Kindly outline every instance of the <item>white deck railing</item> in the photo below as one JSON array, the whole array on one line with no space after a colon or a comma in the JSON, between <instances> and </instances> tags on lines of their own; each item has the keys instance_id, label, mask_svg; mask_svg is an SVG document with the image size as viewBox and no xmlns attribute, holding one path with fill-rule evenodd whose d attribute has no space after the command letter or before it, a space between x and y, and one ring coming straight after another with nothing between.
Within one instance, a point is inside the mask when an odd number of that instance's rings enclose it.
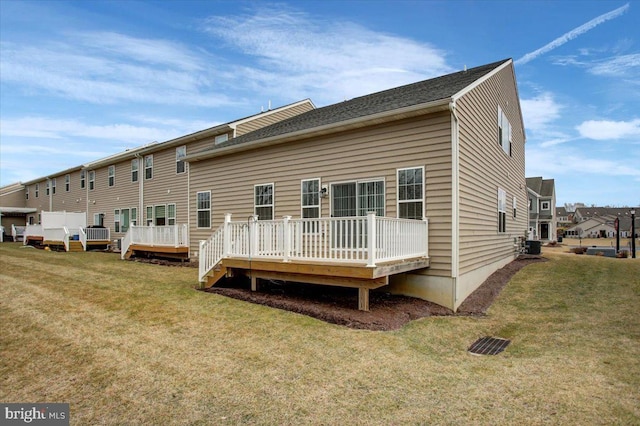
<instances>
[{"instance_id":1,"label":"white deck railing","mask_svg":"<svg viewBox=\"0 0 640 426\"><path fill-rule=\"evenodd\" d=\"M189 247L189 241L188 226L184 224L182 225L152 226L138 226L132 225L121 241L121 257L123 260L130 246L134 244L147 246L180 247Z\"/></svg>"},{"instance_id":2,"label":"white deck railing","mask_svg":"<svg viewBox=\"0 0 640 426\"><path fill-rule=\"evenodd\" d=\"M206 275L225 257L278 259L286 262L293 260L357 263L372 267L381 262L428 256L428 221L378 217L373 212L366 216L333 218L293 219L287 216L280 220L258 221L256 215L248 222L232 222L230 213L226 215L223 225L207 240L200 242L199 253L199 278L202 283L206 279Z\"/></svg>"},{"instance_id":3,"label":"white deck railing","mask_svg":"<svg viewBox=\"0 0 640 426\"><path fill-rule=\"evenodd\" d=\"M13 223L11 226L11 232L12 238L14 242L23 240L24 238L24 234L26 230L26 226L17 226Z\"/></svg>"}]
</instances>

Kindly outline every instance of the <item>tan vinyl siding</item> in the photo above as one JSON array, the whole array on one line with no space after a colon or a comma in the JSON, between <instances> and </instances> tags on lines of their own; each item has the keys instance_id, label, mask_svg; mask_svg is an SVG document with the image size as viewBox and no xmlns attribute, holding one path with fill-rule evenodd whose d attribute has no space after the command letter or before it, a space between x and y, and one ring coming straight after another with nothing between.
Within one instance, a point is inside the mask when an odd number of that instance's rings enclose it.
<instances>
[{"instance_id":1,"label":"tan vinyl siding","mask_svg":"<svg viewBox=\"0 0 640 426\"><path fill-rule=\"evenodd\" d=\"M80 170L56 176L56 194L52 195L52 211L58 211L79 212L86 211L86 189L80 189ZM65 184L65 176L68 174L70 177L70 181L69 192L66 191Z\"/></svg>"},{"instance_id":2,"label":"tan vinyl siding","mask_svg":"<svg viewBox=\"0 0 640 426\"><path fill-rule=\"evenodd\" d=\"M431 269L426 273L450 276L451 168L450 117L447 112L438 115L404 120L392 124L369 127L364 129L263 148L192 163L190 191L191 215L191 251L198 250L198 241L208 238L221 224L225 213L233 213L233 220L246 220L253 212L253 189L256 184L274 183L274 218L290 215L297 218L301 216L300 183L303 179L320 178L323 185L361 179L382 178L385 183L385 216L396 217L396 170L400 168L425 166L426 215L429 219ZM196 194L200 191L212 191L212 230L204 230L195 228ZM330 217L331 194L327 198L321 199L321 217Z\"/></svg>"},{"instance_id":3,"label":"tan vinyl siding","mask_svg":"<svg viewBox=\"0 0 640 426\"><path fill-rule=\"evenodd\" d=\"M95 186L94 190L88 192L88 206L87 225L94 225L94 214L104 214L104 226L110 228L112 239L121 238L124 234L123 232L115 233L115 209L119 209L137 207L138 203L138 183L131 182L131 158L126 158L110 165L115 165L115 186L109 187L108 183L108 165L94 169L95 173ZM88 169L86 173L87 179L87 188L89 184L88 178L89 173Z\"/></svg>"},{"instance_id":4,"label":"tan vinyl siding","mask_svg":"<svg viewBox=\"0 0 640 426\"><path fill-rule=\"evenodd\" d=\"M186 164L185 173L176 173L176 146L153 152L153 178L149 180L144 180L144 192L142 209L138 212L138 224L142 225L146 225L146 206L152 206L174 204L176 205L176 224L180 225L188 223L188 185L190 164ZM214 136L206 139L186 144L186 149L187 155L212 146L214 142ZM142 178L144 178L144 172L142 172Z\"/></svg>"},{"instance_id":5,"label":"tan vinyl siding","mask_svg":"<svg viewBox=\"0 0 640 426\"><path fill-rule=\"evenodd\" d=\"M527 226L527 198L525 180L524 137L518 98L511 66L508 66L458 100L457 109L459 120L459 156L460 160L459 175L459 273L463 274L514 255L514 238L523 236ZM512 156L507 155L498 143L498 129L497 118L498 104L504 110L512 127ZM506 191L506 233L498 233L497 196L498 187ZM513 219L512 208L513 195L517 197L517 217Z\"/></svg>"},{"instance_id":6,"label":"tan vinyl siding","mask_svg":"<svg viewBox=\"0 0 640 426\"><path fill-rule=\"evenodd\" d=\"M49 211L49 197L46 196L46 180L42 180L32 184L28 185L29 191L29 200L26 200L26 207L38 209L38 212L43 211ZM39 195L40 196L36 197L36 184L40 185L39 186ZM36 217L36 223L37 221L37 213L33 215Z\"/></svg>"},{"instance_id":7,"label":"tan vinyl siding","mask_svg":"<svg viewBox=\"0 0 640 426\"><path fill-rule=\"evenodd\" d=\"M25 191L25 187L21 185L12 185L0 188L0 206L7 207L26 207Z\"/></svg>"},{"instance_id":8,"label":"tan vinyl siding","mask_svg":"<svg viewBox=\"0 0 640 426\"><path fill-rule=\"evenodd\" d=\"M244 134L272 124L279 121L283 120L313 109L311 102L303 102L303 103L279 110L267 111L247 121L237 125L235 137L240 136Z\"/></svg>"}]
</instances>

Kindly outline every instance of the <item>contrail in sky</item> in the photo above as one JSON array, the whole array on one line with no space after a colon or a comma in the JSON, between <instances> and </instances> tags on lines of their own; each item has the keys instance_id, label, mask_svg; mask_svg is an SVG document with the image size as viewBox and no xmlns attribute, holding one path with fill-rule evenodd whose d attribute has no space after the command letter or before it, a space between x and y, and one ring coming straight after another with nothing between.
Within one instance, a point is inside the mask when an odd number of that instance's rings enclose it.
<instances>
[{"instance_id":1,"label":"contrail in sky","mask_svg":"<svg viewBox=\"0 0 640 426\"><path fill-rule=\"evenodd\" d=\"M526 54L514 62L517 65L522 65L564 44L582 34L607 21L615 18L625 13L630 7L629 2L623 6L609 12L601 15L582 25L566 33L544 46L532 52Z\"/></svg>"}]
</instances>

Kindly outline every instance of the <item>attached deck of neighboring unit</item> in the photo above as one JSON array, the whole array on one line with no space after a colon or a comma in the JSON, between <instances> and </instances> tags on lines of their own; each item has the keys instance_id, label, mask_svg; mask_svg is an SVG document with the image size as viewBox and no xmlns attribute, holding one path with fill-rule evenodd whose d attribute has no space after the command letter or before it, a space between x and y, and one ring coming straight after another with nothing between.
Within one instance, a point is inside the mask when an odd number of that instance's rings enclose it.
<instances>
[{"instance_id":1,"label":"attached deck of neighboring unit","mask_svg":"<svg viewBox=\"0 0 640 426\"><path fill-rule=\"evenodd\" d=\"M189 255L189 248L182 246L177 247L171 246L159 246L140 244L132 244L128 246L123 258L128 259L133 256L138 255L152 257L158 256L159 257L167 257L181 259L188 259Z\"/></svg>"},{"instance_id":2,"label":"attached deck of neighboring unit","mask_svg":"<svg viewBox=\"0 0 640 426\"><path fill-rule=\"evenodd\" d=\"M307 261L298 260L285 262L271 259L226 258L221 260L214 274L208 276L203 287L208 288L216 284L223 276L246 275L251 277L252 290L257 290L258 279L279 280L293 282L355 288L359 288L359 310L369 310L369 290L376 289L389 284L389 276L429 267L430 263L429 258L420 258L383 262L371 267L358 263Z\"/></svg>"}]
</instances>

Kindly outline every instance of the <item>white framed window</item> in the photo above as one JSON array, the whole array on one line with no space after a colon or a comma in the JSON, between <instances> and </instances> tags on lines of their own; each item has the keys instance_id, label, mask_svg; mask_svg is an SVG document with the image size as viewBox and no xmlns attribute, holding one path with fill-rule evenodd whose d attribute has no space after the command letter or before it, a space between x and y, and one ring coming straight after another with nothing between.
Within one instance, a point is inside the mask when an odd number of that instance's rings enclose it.
<instances>
[{"instance_id":1,"label":"white framed window","mask_svg":"<svg viewBox=\"0 0 640 426\"><path fill-rule=\"evenodd\" d=\"M137 225L137 207L133 207L132 209L131 207L131 225L133 226Z\"/></svg>"},{"instance_id":2,"label":"white framed window","mask_svg":"<svg viewBox=\"0 0 640 426\"><path fill-rule=\"evenodd\" d=\"M88 174L89 186L89 190L94 190L95 186L95 171L91 170Z\"/></svg>"},{"instance_id":3,"label":"white framed window","mask_svg":"<svg viewBox=\"0 0 640 426\"><path fill-rule=\"evenodd\" d=\"M514 196L513 195L512 204L513 214L513 218L516 218L517 214L517 198Z\"/></svg>"},{"instance_id":4,"label":"white framed window","mask_svg":"<svg viewBox=\"0 0 640 426\"><path fill-rule=\"evenodd\" d=\"M48 179L45 184L45 192L46 196L49 196L50 194L50 182Z\"/></svg>"},{"instance_id":5,"label":"white framed window","mask_svg":"<svg viewBox=\"0 0 640 426\"><path fill-rule=\"evenodd\" d=\"M39 185L37 182L35 185L35 198L38 198L39 196Z\"/></svg>"},{"instance_id":6,"label":"white framed window","mask_svg":"<svg viewBox=\"0 0 640 426\"><path fill-rule=\"evenodd\" d=\"M177 148L176 149L176 173L179 174L185 173L186 169L186 164L183 158L186 157L186 146L181 146Z\"/></svg>"},{"instance_id":7,"label":"white framed window","mask_svg":"<svg viewBox=\"0 0 640 426\"><path fill-rule=\"evenodd\" d=\"M364 216L369 212L375 212L377 216L385 216L385 197L384 180L373 180L371 181L358 182L358 186L357 190L358 194L358 216Z\"/></svg>"},{"instance_id":8,"label":"white framed window","mask_svg":"<svg viewBox=\"0 0 640 426\"><path fill-rule=\"evenodd\" d=\"M134 182L138 182L139 168L139 160L140 159L136 158L132 160L131 161L131 181Z\"/></svg>"},{"instance_id":9,"label":"white framed window","mask_svg":"<svg viewBox=\"0 0 640 426\"><path fill-rule=\"evenodd\" d=\"M85 175L86 177L85 170L81 170L80 175L80 188L83 189L86 187L86 182Z\"/></svg>"},{"instance_id":10,"label":"white framed window","mask_svg":"<svg viewBox=\"0 0 640 426\"><path fill-rule=\"evenodd\" d=\"M148 180L153 178L153 155L148 155L144 157L145 175L145 180Z\"/></svg>"},{"instance_id":11,"label":"white framed window","mask_svg":"<svg viewBox=\"0 0 640 426\"><path fill-rule=\"evenodd\" d=\"M70 175L68 174L66 175L65 176L65 192L69 192L70 190Z\"/></svg>"},{"instance_id":12,"label":"white framed window","mask_svg":"<svg viewBox=\"0 0 640 426\"><path fill-rule=\"evenodd\" d=\"M424 198L425 200L424 190L425 186L424 181L424 167L417 167L413 168L397 169L397 176L398 212L398 218L416 219L421 220L424 216Z\"/></svg>"},{"instance_id":13,"label":"white framed window","mask_svg":"<svg viewBox=\"0 0 640 426\"><path fill-rule=\"evenodd\" d=\"M167 224L166 221L166 205L155 205L154 208L154 224L158 226L163 226Z\"/></svg>"},{"instance_id":14,"label":"white framed window","mask_svg":"<svg viewBox=\"0 0 640 426\"><path fill-rule=\"evenodd\" d=\"M120 232L120 211L119 209L115 209L114 212L114 224L115 232Z\"/></svg>"},{"instance_id":15,"label":"white framed window","mask_svg":"<svg viewBox=\"0 0 640 426\"><path fill-rule=\"evenodd\" d=\"M146 209L146 225L149 226L153 225L153 206L147 206Z\"/></svg>"},{"instance_id":16,"label":"white framed window","mask_svg":"<svg viewBox=\"0 0 640 426\"><path fill-rule=\"evenodd\" d=\"M506 191L498 187L497 195L498 213L498 233L502 233L506 232Z\"/></svg>"},{"instance_id":17,"label":"white framed window","mask_svg":"<svg viewBox=\"0 0 640 426\"><path fill-rule=\"evenodd\" d=\"M93 224L97 226L103 226L104 224L104 214L102 213L95 213L93 216Z\"/></svg>"},{"instance_id":18,"label":"white framed window","mask_svg":"<svg viewBox=\"0 0 640 426\"><path fill-rule=\"evenodd\" d=\"M168 204L167 207L167 224L170 225L175 225L176 223L176 204Z\"/></svg>"},{"instance_id":19,"label":"white framed window","mask_svg":"<svg viewBox=\"0 0 640 426\"><path fill-rule=\"evenodd\" d=\"M29 186L27 186L25 190L25 199L28 200L29 200Z\"/></svg>"},{"instance_id":20,"label":"white framed window","mask_svg":"<svg viewBox=\"0 0 640 426\"><path fill-rule=\"evenodd\" d=\"M56 194L56 178L53 178L51 181L52 194Z\"/></svg>"},{"instance_id":21,"label":"white framed window","mask_svg":"<svg viewBox=\"0 0 640 426\"><path fill-rule=\"evenodd\" d=\"M211 228L211 191L203 191L201 192L197 192L196 206L197 214L197 228Z\"/></svg>"},{"instance_id":22,"label":"white framed window","mask_svg":"<svg viewBox=\"0 0 640 426\"><path fill-rule=\"evenodd\" d=\"M227 141L229 135L227 134L223 134L215 137L214 143L217 145Z\"/></svg>"},{"instance_id":23,"label":"white framed window","mask_svg":"<svg viewBox=\"0 0 640 426\"><path fill-rule=\"evenodd\" d=\"M302 218L320 218L320 179L314 179L301 180L301 194Z\"/></svg>"},{"instance_id":24,"label":"white framed window","mask_svg":"<svg viewBox=\"0 0 640 426\"><path fill-rule=\"evenodd\" d=\"M254 214L258 216L259 220L272 220L274 216L274 183L270 183L266 184L254 185Z\"/></svg>"},{"instance_id":25,"label":"white framed window","mask_svg":"<svg viewBox=\"0 0 640 426\"><path fill-rule=\"evenodd\" d=\"M549 210L550 208L550 202L548 201L542 201L541 204L541 210Z\"/></svg>"},{"instance_id":26,"label":"white framed window","mask_svg":"<svg viewBox=\"0 0 640 426\"><path fill-rule=\"evenodd\" d=\"M511 147L512 133L511 126L508 119L506 115L500 106L498 106L498 144L501 146L505 153L511 156Z\"/></svg>"},{"instance_id":27,"label":"white framed window","mask_svg":"<svg viewBox=\"0 0 640 426\"><path fill-rule=\"evenodd\" d=\"M108 185L109 187L113 187L115 184L115 165L110 165L108 168Z\"/></svg>"}]
</instances>

